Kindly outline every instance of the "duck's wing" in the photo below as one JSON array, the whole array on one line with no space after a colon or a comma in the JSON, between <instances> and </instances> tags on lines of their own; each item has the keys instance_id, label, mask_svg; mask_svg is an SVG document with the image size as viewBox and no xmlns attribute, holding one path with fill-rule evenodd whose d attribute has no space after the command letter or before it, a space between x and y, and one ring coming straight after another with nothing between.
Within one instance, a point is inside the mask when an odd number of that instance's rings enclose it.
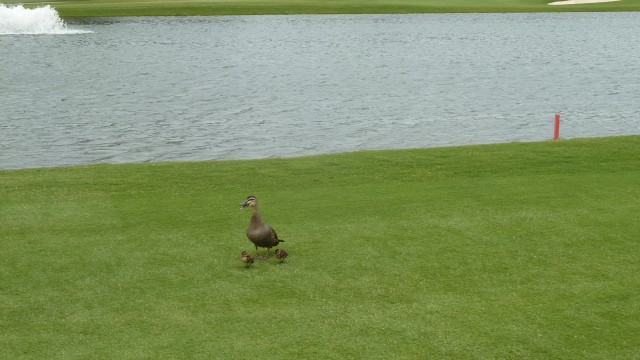
<instances>
[{"instance_id":1,"label":"duck's wing","mask_svg":"<svg viewBox=\"0 0 640 360\"><path fill-rule=\"evenodd\" d=\"M266 226L268 227L273 238L274 239L278 239L278 236L275 230L269 225Z\"/></svg>"},{"instance_id":2,"label":"duck's wing","mask_svg":"<svg viewBox=\"0 0 640 360\"><path fill-rule=\"evenodd\" d=\"M284 242L284 240L280 239L279 238L276 232L271 226L267 225L271 233L271 235L270 237L272 242L274 246L276 246L280 243L278 242Z\"/></svg>"}]
</instances>

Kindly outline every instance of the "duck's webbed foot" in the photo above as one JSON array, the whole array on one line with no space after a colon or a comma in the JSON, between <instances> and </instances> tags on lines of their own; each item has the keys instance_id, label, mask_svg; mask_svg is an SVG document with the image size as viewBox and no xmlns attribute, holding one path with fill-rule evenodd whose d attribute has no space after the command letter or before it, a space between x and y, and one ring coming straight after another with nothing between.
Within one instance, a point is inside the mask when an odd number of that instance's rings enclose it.
<instances>
[{"instance_id":1,"label":"duck's webbed foot","mask_svg":"<svg viewBox=\"0 0 640 360\"><path fill-rule=\"evenodd\" d=\"M259 254L257 245L256 248L256 254L255 258L259 260L263 260L267 259L268 254L267 252L267 256L263 256Z\"/></svg>"}]
</instances>

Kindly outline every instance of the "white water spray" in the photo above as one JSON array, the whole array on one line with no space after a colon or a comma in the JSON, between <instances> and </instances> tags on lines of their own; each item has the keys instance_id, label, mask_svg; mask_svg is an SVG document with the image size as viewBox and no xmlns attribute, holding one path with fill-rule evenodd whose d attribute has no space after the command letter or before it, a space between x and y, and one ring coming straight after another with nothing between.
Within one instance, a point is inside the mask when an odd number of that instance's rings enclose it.
<instances>
[{"instance_id":1,"label":"white water spray","mask_svg":"<svg viewBox=\"0 0 640 360\"><path fill-rule=\"evenodd\" d=\"M21 5L6 5L0 3L0 35L27 34L71 34L88 33L89 31L68 29L66 24L59 16L58 12L52 7L48 5L31 9L25 7Z\"/></svg>"}]
</instances>

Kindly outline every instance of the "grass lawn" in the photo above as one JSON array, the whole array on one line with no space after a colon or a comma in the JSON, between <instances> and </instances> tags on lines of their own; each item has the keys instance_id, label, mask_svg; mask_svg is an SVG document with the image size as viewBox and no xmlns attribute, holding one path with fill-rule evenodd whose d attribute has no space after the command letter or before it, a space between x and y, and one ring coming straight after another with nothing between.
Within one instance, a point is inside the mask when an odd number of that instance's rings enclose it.
<instances>
[{"instance_id":1,"label":"grass lawn","mask_svg":"<svg viewBox=\"0 0 640 360\"><path fill-rule=\"evenodd\" d=\"M0 359L169 359L173 358L228 359L416 359L437 358L472 359L636 359L640 353L640 136L408 150L372 151L283 159L102 165L0 171ZM281 265L274 257L246 269L239 258L241 250L254 250L244 234L251 213L238 207L249 193L260 197L262 214L284 240L290 257Z\"/></svg>"},{"instance_id":2,"label":"grass lawn","mask_svg":"<svg viewBox=\"0 0 640 360\"><path fill-rule=\"evenodd\" d=\"M559 11L640 11L640 0L623 0L616 2L583 5L561 6L550 6L546 4L553 0L192 0L188 1L174 0L60 0L47 3L55 7L62 17L121 16L142 15L222 15L245 14L324 14L347 13L407 13L480 12L536 12ZM32 6L39 6L44 2L29 0L2 0L4 4L21 3Z\"/></svg>"}]
</instances>

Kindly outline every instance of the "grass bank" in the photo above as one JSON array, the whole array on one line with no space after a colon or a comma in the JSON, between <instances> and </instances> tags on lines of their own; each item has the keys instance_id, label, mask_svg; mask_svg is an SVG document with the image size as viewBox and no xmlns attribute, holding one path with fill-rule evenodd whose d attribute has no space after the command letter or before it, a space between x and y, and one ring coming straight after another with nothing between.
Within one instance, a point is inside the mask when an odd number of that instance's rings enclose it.
<instances>
[{"instance_id":1,"label":"grass bank","mask_svg":"<svg viewBox=\"0 0 640 360\"><path fill-rule=\"evenodd\" d=\"M430 149L362 152L284 159L86 166L0 171L0 359L222 358L371 359L407 358L632 359L640 353L640 221L640 136ZM238 258L242 249L253 250L243 233L251 214L237 205L250 193L260 197L263 216L277 229L291 255L283 265L270 258L246 269Z\"/></svg>"},{"instance_id":2,"label":"grass bank","mask_svg":"<svg viewBox=\"0 0 640 360\"><path fill-rule=\"evenodd\" d=\"M197 15L281 14L349 14L372 13L452 13L485 12L531 12L586 11L640 11L640 0L624 0L616 2L583 5L561 6L547 6L548 0L327 0L323 1L313 0L196 0L190 1L168 0L62 0L48 3L55 7L63 17L129 16ZM32 6L43 3L38 1L4 0L3 3L23 3Z\"/></svg>"}]
</instances>

